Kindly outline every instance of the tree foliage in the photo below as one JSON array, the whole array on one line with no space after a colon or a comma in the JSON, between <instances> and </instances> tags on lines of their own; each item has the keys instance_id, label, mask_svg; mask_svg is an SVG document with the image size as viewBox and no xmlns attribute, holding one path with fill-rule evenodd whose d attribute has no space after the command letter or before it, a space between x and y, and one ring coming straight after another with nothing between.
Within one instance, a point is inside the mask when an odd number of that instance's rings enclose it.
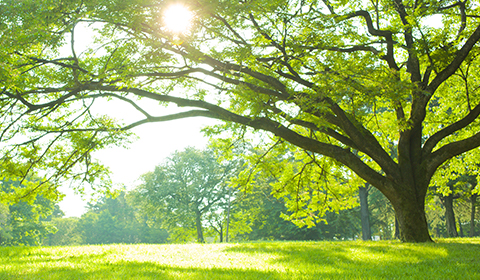
<instances>
[{"instance_id":1,"label":"tree foliage","mask_svg":"<svg viewBox=\"0 0 480 280\"><path fill-rule=\"evenodd\" d=\"M219 163L210 150L197 150L193 148L187 148L183 151L178 151L174 153L162 164L156 167L154 171L143 175L143 183L136 188L136 195L138 200L146 201L147 208L152 209L162 226L168 230L172 239L178 241L188 241L194 236L198 242L205 242L204 231L208 221L212 222L215 217L221 214L220 223L224 223L224 215L228 204L229 190L228 182L229 178L235 175L237 167L234 161Z\"/></svg>"},{"instance_id":2,"label":"tree foliage","mask_svg":"<svg viewBox=\"0 0 480 280\"><path fill-rule=\"evenodd\" d=\"M74 233L80 234L82 244L101 244L124 243L128 244L139 243L165 243L168 235L165 230L163 230L158 227L148 225L143 217L144 213L139 212L139 208L129 201L125 192L122 191L115 197L102 196L97 202L89 204L88 211L78 220L77 227Z\"/></svg>"},{"instance_id":3,"label":"tree foliage","mask_svg":"<svg viewBox=\"0 0 480 280\"><path fill-rule=\"evenodd\" d=\"M56 227L50 222L52 215L59 215L63 214L57 205L55 200L51 200L39 194L34 200L29 202L25 201L19 201L15 203L6 204L0 203L0 245L5 246L9 246L28 245L26 246L42 245L49 234L56 232ZM0 190L8 194L14 191L14 189L22 189L23 186L15 187L19 182L3 181L0 185Z\"/></svg>"},{"instance_id":4,"label":"tree foliage","mask_svg":"<svg viewBox=\"0 0 480 280\"><path fill-rule=\"evenodd\" d=\"M83 236L78 227L79 223L79 217L53 217L51 220L52 225L56 228L56 232L52 233L48 235L43 245L52 246L66 246L79 245L83 244L84 240Z\"/></svg>"},{"instance_id":5,"label":"tree foliage","mask_svg":"<svg viewBox=\"0 0 480 280\"><path fill-rule=\"evenodd\" d=\"M89 155L95 150L124 141L128 130L143 123L198 116L214 118L226 121L225 127L212 130L219 132L225 129L244 136L247 127L269 132L275 143L279 138L315 157L343 166L382 192L394 206L402 241L431 241L425 217L425 199L431 179L442 164L479 147L478 117L480 113L478 74L479 7L475 1L314 1L310 0L186 1L185 5L196 14L192 29L182 34L174 34L162 24L162 15L171 1L153 0L117 0L20 1L4 0L0 2L1 36L0 104L2 153L2 174L23 178L42 170L45 180L56 184L68 177L92 184L99 181L107 171ZM99 108L100 100L115 100L131 105L131 109L142 116L137 121L124 124L107 116ZM139 98L158 104L172 103L189 109L168 115L143 109ZM96 38L87 46L80 47L80 28L88 29ZM319 201L307 198L305 207L315 212ZM21 196L45 190L40 184L29 188Z\"/></svg>"}]
</instances>

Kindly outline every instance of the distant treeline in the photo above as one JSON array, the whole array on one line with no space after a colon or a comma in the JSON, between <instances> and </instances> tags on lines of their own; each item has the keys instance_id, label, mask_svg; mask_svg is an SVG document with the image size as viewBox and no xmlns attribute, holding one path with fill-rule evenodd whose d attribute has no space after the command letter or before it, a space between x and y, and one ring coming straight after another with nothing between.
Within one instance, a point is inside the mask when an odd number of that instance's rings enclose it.
<instances>
[{"instance_id":1,"label":"distant treeline","mask_svg":"<svg viewBox=\"0 0 480 280\"><path fill-rule=\"evenodd\" d=\"M57 205L50 204L45 200L40 198L32 205L20 202L9 207L1 206L0 211L0 241L2 246L23 245L39 245L52 246L90 244L129 243L164 243L180 241L196 241L194 236L189 240L172 240L168 229L161 228L161 224L149 219L148 214L144 213L127 199L132 194L121 192L116 198L104 197L94 204L89 204L87 212L79 218L75 217L64 218L62 212ZM282 202L271 197L264 197L264 205L256 215L257 219L250 224L247 232L237 234L229 241L270 240L336 240L361 238L361 227L359 207L334 213L327 212L327 222L320 222L316 227L308 228L299 228L292 223L280 218L281 213L286 210ZM382 239L394 239L394 216L393 211L382 194L373 190L369 197L370 206L372 235ZM447 237L444 216L439 211L430 211L432 234L436 237ZM206 242L219 242L218 233L211 227L206 229ZM460 221L466 218L466 207L459 204L456 208L459 213ZM464 236L469 225L467 221L460 223ZM46 218L38 214L42 212L51 212ZM479 226L475 229L479 232Z\"/></svg>"},{"instance_id":2,"label":"distant treeline","mask_svg":"<svg viewBox=\"0 0 480 280\"><path fill-rule=\"evenodd\" d=\"M362 238L362 225L359 189L348 194L350 206L339 210L331 205L340 198L335 194L329 203L317 202L325 207L323 219L311 219L309 224L300 225L306 215L317 215L298 208L298 220L293 209L302 203L287 195L279 195L272 183L274 178L246 172L245 162L240 160L218 160L211 150L200 151L189 147L183 151L175 153L153 171L143 175L139 185L128 191L124 189L112 196L104 195L94 202L89 203L86 212L80 218L72 217L66 218L56 203L55 197L36 196L35 200L0 205L0 245L5 246L25 245L30 246L40 245L53 246L88 244L133 243L164 243L245 241L260 240L349 240ZM427 203L427 216L431 233L435 237L474 236L480 232L479 215L476 211L476 198L468 191L477 183L469 176L447 183L447 187L451 189L450 195L446 196L437 193L433 187ZM366 187L368 207L369 231L373 239L392 239L396 237L395 214L388 200L376 188ZM249 188L239 188L237 179L242 171L251 183ZM5 194L15 186L15 182L3 181L0 186Z\"/></svg>"}]
</instances>

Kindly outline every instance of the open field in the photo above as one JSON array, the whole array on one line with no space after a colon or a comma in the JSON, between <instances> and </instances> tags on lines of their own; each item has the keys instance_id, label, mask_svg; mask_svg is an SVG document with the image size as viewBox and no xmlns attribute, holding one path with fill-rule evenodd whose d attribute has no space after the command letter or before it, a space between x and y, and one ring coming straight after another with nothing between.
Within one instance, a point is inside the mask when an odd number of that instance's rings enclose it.
<instances>
[{"instance_id":1,"label":"open field","mask_svg":"<svg viewBox=\"0 0 480 280\"><path fill-rule=\"evenodd\" d=\"M326 242L275 242L228 244L141 245L113 245L57 247L0 247L0 279L174 279L360 279L480 279L480 238L468 238L464 239L443 239L434 244L407 244L391 241L372 242L350 241Z\"/></svg>"}]
</instances>

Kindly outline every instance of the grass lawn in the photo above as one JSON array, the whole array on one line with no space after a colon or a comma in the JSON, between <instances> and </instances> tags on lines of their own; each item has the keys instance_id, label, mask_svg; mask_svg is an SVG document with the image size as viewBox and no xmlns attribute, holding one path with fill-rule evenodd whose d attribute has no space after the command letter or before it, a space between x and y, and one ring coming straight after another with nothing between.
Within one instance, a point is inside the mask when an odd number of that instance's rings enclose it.
<instances>
[{"instance_id":1,"label":"grass lawn","mask_svg":"<svg viewBox=\"0 0 480 280\"><path fill-rule=\"evenodd\" d=\"M0 279L143 279L329 279L480 279L480 238L466 238L464 239L442 239L433 244L408 244L391 241L370 242L352 241L324 242L275 242L228 244L137 245L116 245L53 247L0 247Z\"/></svg>"}]
</instances>

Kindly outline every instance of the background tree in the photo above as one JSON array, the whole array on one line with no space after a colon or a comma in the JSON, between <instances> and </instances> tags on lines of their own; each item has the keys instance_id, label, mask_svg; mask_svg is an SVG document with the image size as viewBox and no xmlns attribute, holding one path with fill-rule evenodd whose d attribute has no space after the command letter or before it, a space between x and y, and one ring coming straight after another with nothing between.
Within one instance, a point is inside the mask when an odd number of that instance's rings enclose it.
<instances>
[{"instance_id":1,"label":"background tree","mask_svg":"<svg viewBox=\"0 0 480 280\"><path fill-rule=\"evenodd\" d=\"M54 246L64 246L79 245L84 244L83 236L79 228L79 218L75 217L55 217L51 219L52 225L58 230L54 233L49 233L43 245Z\"/></svg>"},{"instance_id":2,"label":"background tree","mask_svg":"<svg viewBox=\"0 0 480 280\"><path fill-rule=\"evenodd\" d=\"M449 237L458 237L457 226L455 217L454 206L454 199L458 199L459 197L454 194L454 189L453 185L457 182L452 181L447 184L447 186L449 193L448 195L442 195L440 198L444 207L445 211L445 215L446 229Z\"/></svg>"},{"instance_id":3,"label":"background tree","mask_svg":"<svg viewBox=\"0 0 480 280\"><path fill-rule=\"evenodd\" d=\"M470 225L469 236L472 237L476 236L476 231L475 227L476 223L476 219L477 211L476 212L478 194L474 192L477 184L477 183L476 179L471 185L470 203L471 207L470 216Z\"/></svg>"},{"instance_id":4,"label":"background tree","mask_svg":"<svg viewBox=\"0 0 480 280\"><path fill-rule=\"evenodd\" d=\"M41 218L45 218L53 212L54 208L54 202L49 201L39 195L33 204L29 204L23 201L13 204L9 206L9 216L8 225L10 229L8 233L9 237L4 241L3 245L26 245L31 246L43 244L48 234L56 231L56 228L49 222Z\"/></svg>"},{"instance_id":5,"label":"background tree","mask_svg":"<svg viewBox=\"0 0 480 280\"><path fill-rule=\"evenodd\" d=\"M475 190L477 182L476 181L476 176L468 175L463 175L458 177L454 184L455 196L458 197L454 202L454 206L456 215L459 234L461 237L470 236L475 236L476 212L476 198L477 194Z\"/></svg>"},{"instance_id":6,"label":"background tree","mask_svg":"<svg viewBox=\"0 0 480 280\"><path fill-rule=\"evenodd\" d=\"M11 229L9 224L10 216L10 212L8 206L2 203L0 203L0 245L2 245L6 244L8 240L12 238L10 233Z\"/></svg>"},{"instance_id":7,"label":"background tree","mask_svg":"<svg viewBox=\"0 0 480 280\"><path fill-rule=\"evenodd\" d=\"M427 218L429 222L429 227L433 236L436 238L448 237L446 230L445 215L445 211L443 205L440 200L440 198L436 195L430 195L427 200L426 212Z\"/></svg>"},{"instance_id":8,"label":"background tree","mask_svg":"<svg viewBox=\"0 0 480 280\"><path fill-rule=\"evenodd\" d=\"M394 210L392 206L386 197L379 191L373 188L369 188L369 207L371 227L371 232L372 236L379 236L383 240L387 240L392 239L397 236L395 236L395 214Z\"/></svg>"},{"instance_id":9,"label":"background tree","mask_svg":"<svg viewBox=\"0 0 480 280\"><path fill-rule=\"evenodd\" d=\"M187 147L184 151L177 151L162 164L156 167L154 171L143 175L143 184L136 188L137 196L151 205L163 226L168 230L172 239L179 241L188 241L193 234L198 242L205 243L204 228L207 224L207 219L225 211L229 194L228 180L234 173L235 167L233 162L218 163L212 152L207 150L202 151Z\"/></svg>"},{"instance_id":10,"label":"background tree","mask_svg":"<svg viewBox=\"0 0 480 280\"><path fill-rule=\"evenodd\" d=\"M290 221L280 218L290 211L285 205L283 199L277 199L271 194L272 188L268 184L262 187L258 186L240 200L240 206L245 200L248 209L255 209L254 217L256 217L251 224L251 231L239 235L237 238L241 240L337 240L356 239L361 234L360 223L359 209L354 209L341 210L337 212L326 212L324 220L320 221L311 227L305 226L299 227Z\"/></svg>"},{"instance_id":11,"label":"background tree","mask_svg":"<svg viewBox=\"0 0 480 280\"><path fill-rule=\"evenodd\" d=\"M370 216L368 206L368 193L369 185L365 185L367 186L359 187L360 213L361 217L362 237L363 241L370 240L371 240Z\"/></svg>"},{"instance_id":12,"label":"background tree","mask_svg":"<svg viewBox=\"0 0 480 280\"><path fill-rule=\"evenodd\" d=\"M227 122L225 129L244 135L247 127L268 132L294 146L346 168L382 192L394 206L402 240L420 242L431 241L425 216L425 199L430 182L437 169L447 161L480 145L480 134L476 126L480 112L478 77L478 41L480 37L479 11L475 1L263 1L190 1L187 6L195 15L191 29L178 34L162 20L170 1L154 0L103 1L73 0L58 2L3 0L1 6L2 37L1 104L1 140L12 144L2 150L2 174L23 179L40 169L47 174L43 181L58 184L67 177L91 184L99 183L107 171L90 157L92 151L122 142L129 128L145 123L197 116L216 118ZM144 117L130 124L121 124L106 116L93 113L102 100L114 99L127 104ZM192 109L168 115L143 109L139 98L153 102L172 103ZM95 43L80 51L77 32L84 24L97 29ZM20 197L46 189L41 183L29 187ZM313 199L304 203L314 205L319 203ZM396 150L397 158L393 159L391 152Z\"/></svg>"},{"instance_id":13,"label":"background tree","mask_svg":"<svg viewBox=\"0 0 480 280\"><path fill-rule=\"evenodd\" d=\"M37 195L33 200L26 201L20 200L16 202L10 202L9 205L2 204L0 207L0 231L1 245L7 246L18 245L27 245L31 246L38 245L42 245L49 234L55 232L56 229L51 222L51 217L63 215L55 201L41 195ZM16 191L21 191L35 179L23 183L16 181L6 180L0 181L0 191L9 196Z\"/></svg>"},{"instance_id":14,"label":"background tree","mask_svg":"<svg viewBox=\"0 0 480 280\"><path fill-rule=\"evenodd\" d=\"M463 231L461 219L466 224L475 224L475 216L476 208L475 199L478 193L477 181L479 177L478 161L479 151L475 150L453 159L443 166L439 170L435 175L433 179L434 188L432 188L433 194L439 196L445 208L445 220L448 236L455 237L459 235L458 230ZM469 231L473 228L465 229Z\"/></svg>"},{"instance_id":15,"label":"background tree","mask_svg":"<svg viewBox=\"0 0 480 280\"><path fill-rule=\"evenodd\" d=\"M77 227L81 234L82 239L85 244L100 244L123 243L129 244L136 243L165 243L168 235L164 230L150 226L146 223L145 219L142 219L143 213L139 213L139 208L134 206L127 197L125 191L120 191L116 197L102 196L97 202L89 204L87 212L79 219Z\"/></svg>"}]
</instances>

